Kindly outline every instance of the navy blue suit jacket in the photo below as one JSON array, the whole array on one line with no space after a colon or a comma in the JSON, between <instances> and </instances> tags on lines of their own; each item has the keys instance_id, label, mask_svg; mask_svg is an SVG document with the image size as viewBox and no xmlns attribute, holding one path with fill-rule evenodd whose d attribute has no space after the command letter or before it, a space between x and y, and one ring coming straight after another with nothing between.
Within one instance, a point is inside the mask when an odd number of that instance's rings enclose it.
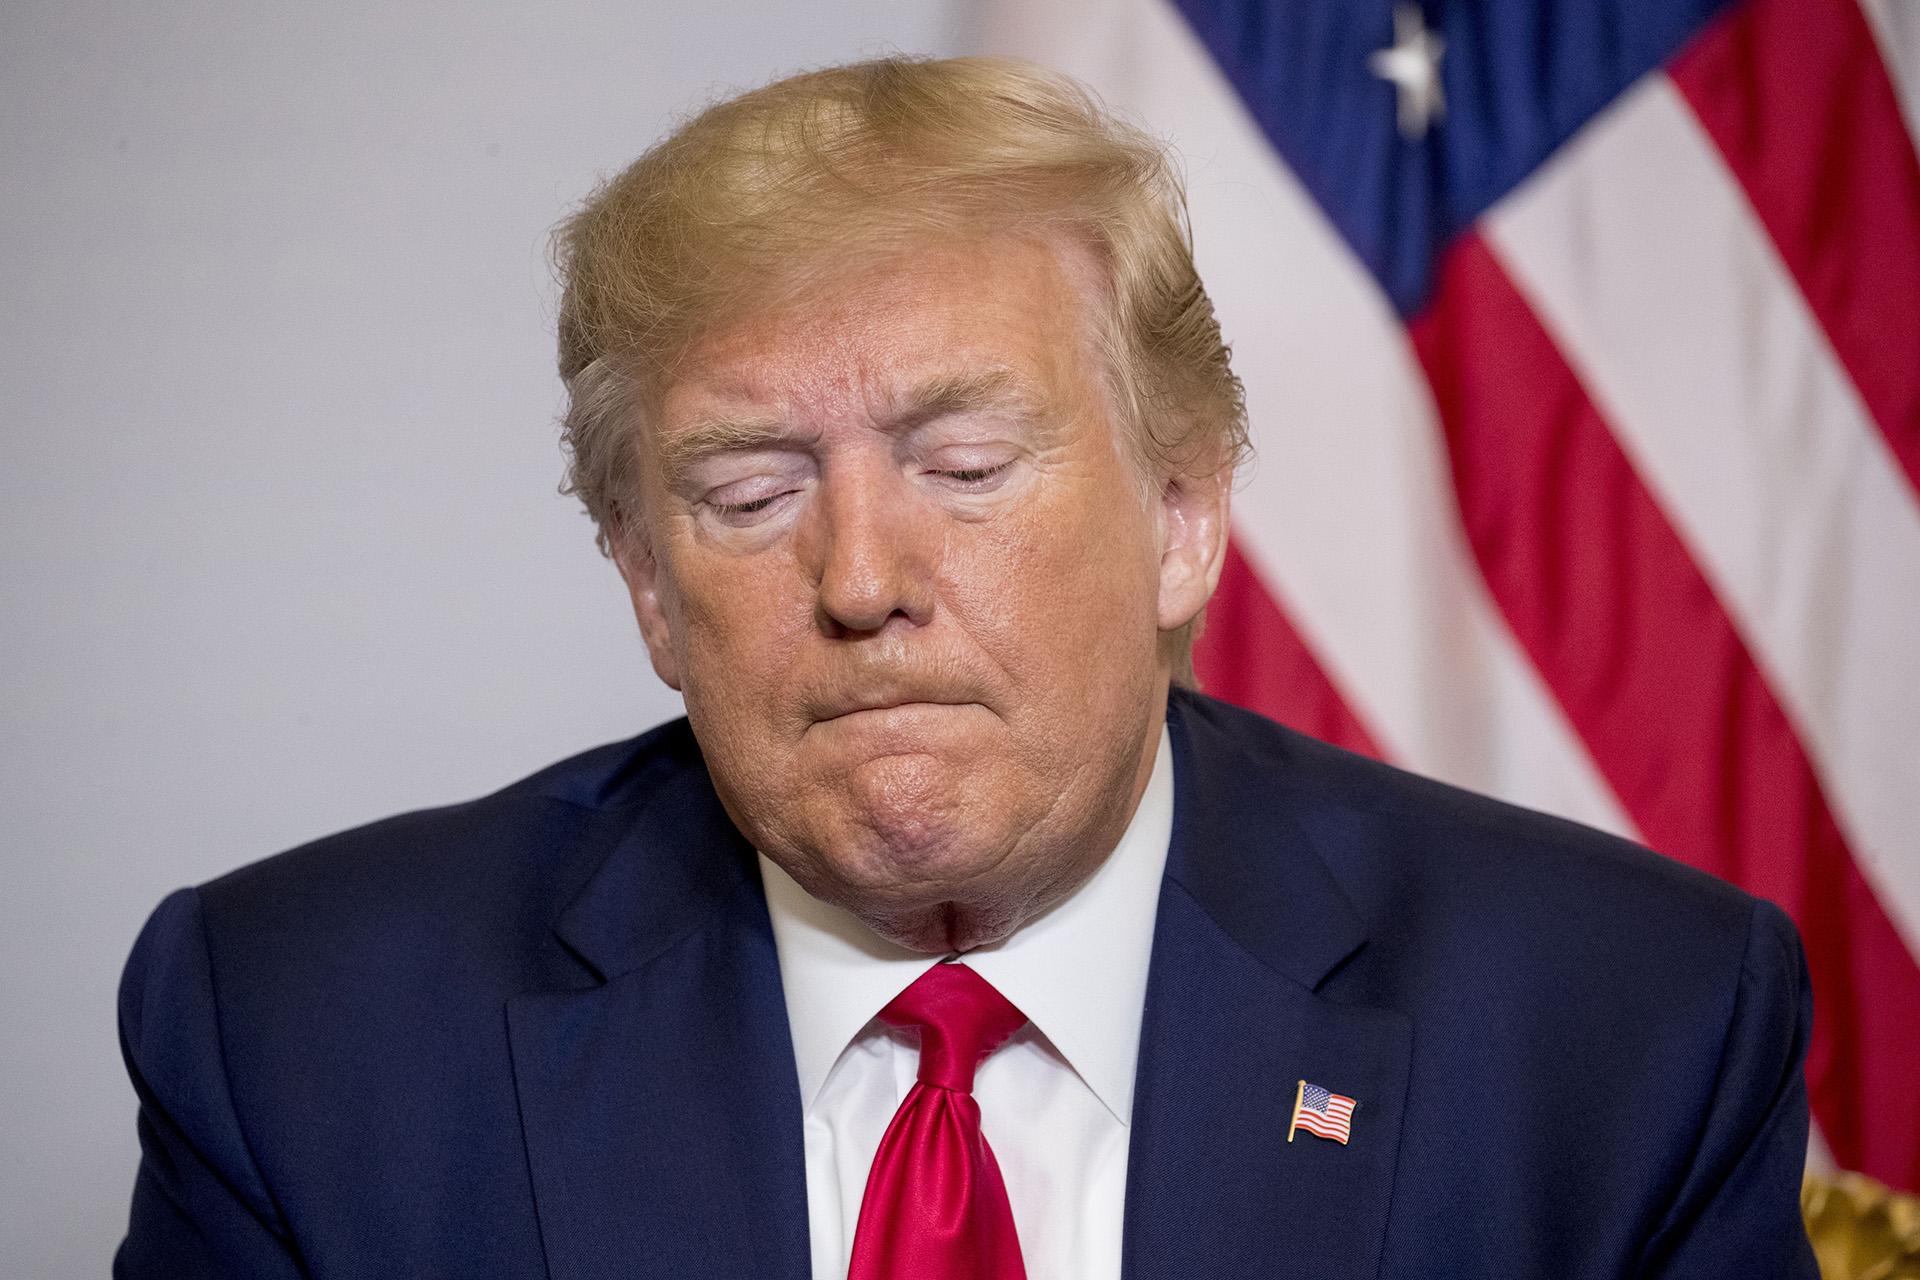
<instances>
[{"instance_id":1,"label":"navy blue suit jacket","mask_svg":"<svg viewBox=\"0 0 1920 1280\"><path fill-rule=\"evenodd\" d=\"M1796 1206L1808 1119L1801 1070L1810 1013L1801 947L1780 910L1625 842L1406 775L1192 694L1170 699L1177 813L1153 942L1130 1150L1123 1250L1128 1277L1814 1277ZM779 1277L806 1280L808 1257L800 1102L773 941L751 848L723 815L688 725L580 755L488 797L339 834L166 899L136 944L122 990L122 1042L141 1101L142 1160L117 1274L124 1277ZM1349 1146L1285 1133L1300 1078L1358 1099Z\"/></svg>"}]
</instances>

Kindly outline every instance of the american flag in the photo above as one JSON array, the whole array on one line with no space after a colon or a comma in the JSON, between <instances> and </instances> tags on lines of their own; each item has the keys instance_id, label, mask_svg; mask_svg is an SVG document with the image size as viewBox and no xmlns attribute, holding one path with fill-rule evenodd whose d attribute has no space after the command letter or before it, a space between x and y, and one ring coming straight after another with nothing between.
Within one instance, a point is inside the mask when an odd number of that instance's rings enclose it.
<instances>
[{"instance_id":1,"label":"american flag","mask_svg":"<svg viewBox=\"0 0 1920 1280\"><path fill-rule=\"evenodd\" d=\"M1301 1080L1298 1085L1294 1110L1287 1141L1292 1142L1295 1129L1303 1129L1316 1135L1345 1145L1349 1142L1352 1117L1357 1104L1352 1098L1332 1093L1323 1087Z\"/></svg>"},{"instance_id":2,"label":"american flag","mask_svg":"<svg viewBox=\"0 0 1920 1280\"><path fill-rule=\"evenodd\" d=\"M1335 742L1459 784L1630 836L1782 904L1806 939L1817 1012L1807 1071L1818 1135L1837 1164L1920 1190L1920 575L1920 5L1911 0L1460 0L1021 0L994 0L984 20L984 47L1059 66L1176 145L1185 161L1198 258L1247 389L1258 459L1236 496L1234 548L1198 659L1208 689Z\"/></svg>"}]
</instances>

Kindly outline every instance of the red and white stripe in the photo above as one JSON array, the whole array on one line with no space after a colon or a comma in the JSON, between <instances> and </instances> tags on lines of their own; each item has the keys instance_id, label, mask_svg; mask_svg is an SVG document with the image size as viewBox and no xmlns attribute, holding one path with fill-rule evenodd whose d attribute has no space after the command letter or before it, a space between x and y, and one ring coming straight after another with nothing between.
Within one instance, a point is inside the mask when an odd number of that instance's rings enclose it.
<instances>
[{"instance_id":1,"label":"red and white stripe","mask_svg":"<svg viewBox=\"0 0 1920 1280\"><path fill-rule=\"evenodd\" d=\"M1198 656L1210 688L1329 739L1439 777L1633 836L1783 904L1806 938L1818 1012L1808 1074L1817 1121L1837 1162L1912 1189L1920 1182L1920 740L1920 161L1920 12L1904 0L1745 0L1607 110L1443 258L1432 304L1405 326L1267 142L1166 0L1059 0L1043 7L1001 3L988 19L989 44L1075 73L1174 143L1186 159L1199 262L1246 383L1259 460L1235 502L1235 550Z\"/></svg>"},{"instance_id":2,"label":"red and white stripe","mask_svg":"<svg viewBox=\"0 0 1920 1280\"><path fill-rule=\"evenodd\" d=\"M1350 1141L1351 1121L1356 1104L1353 1099L1336 1094L1331 1094L1325 1115L1302 1106L1297 1109L1295 1120L1296 1126L1324 1138L1330 1139L1345 1145Z\"/></svg>"}]
</instances>

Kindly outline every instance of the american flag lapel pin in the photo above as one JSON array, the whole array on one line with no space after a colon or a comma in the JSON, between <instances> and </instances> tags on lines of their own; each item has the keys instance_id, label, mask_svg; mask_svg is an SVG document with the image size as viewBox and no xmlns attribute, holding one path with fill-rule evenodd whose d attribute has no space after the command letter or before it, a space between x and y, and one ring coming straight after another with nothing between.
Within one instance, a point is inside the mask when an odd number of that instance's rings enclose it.
<instances>
[{"instance_id":1,"label":"american flag lapel pin","mask_svg":"<svg viewBox=\"0 0 1920 1280\"><path fill-rule=\"evenodd\" d=\"M1334 1093L1325 1088L1301 1079L1298 1084L1287 1140L1291 1144L1296 1131L1303 1129L1317 1136L1345 1145L1349 1142L1352 1116L1357 1107L1355 1099Z\"/></svg>"}]
</instances>

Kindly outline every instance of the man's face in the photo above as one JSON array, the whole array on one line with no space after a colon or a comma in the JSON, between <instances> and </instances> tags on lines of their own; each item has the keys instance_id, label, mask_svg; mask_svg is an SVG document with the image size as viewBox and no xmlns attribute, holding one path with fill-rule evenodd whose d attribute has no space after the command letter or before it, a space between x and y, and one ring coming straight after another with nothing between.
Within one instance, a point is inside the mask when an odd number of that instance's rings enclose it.
<instances>
[{"instance_id":1,"label":"man's face","mask_svg":"<svg viewBox=\"0 0 1920 1280\"><path fill-rule=\"evenodd\" d=\"M684 698L722 800L743 833L814 895L848 908L885 936L933 953L996 940L1072 891L1118 841L1151 769L1169 676L1162 633L1187 623L1210 594L1224 537L1226 479L1144 485L1105 396L1090 342L1091 267L1081 252L1006 236L922 250L834 281L797 304L729 323L697 342L665 391L643 447L640 528L619 554L655 668Z\"/></svg>"}]
</instances>

